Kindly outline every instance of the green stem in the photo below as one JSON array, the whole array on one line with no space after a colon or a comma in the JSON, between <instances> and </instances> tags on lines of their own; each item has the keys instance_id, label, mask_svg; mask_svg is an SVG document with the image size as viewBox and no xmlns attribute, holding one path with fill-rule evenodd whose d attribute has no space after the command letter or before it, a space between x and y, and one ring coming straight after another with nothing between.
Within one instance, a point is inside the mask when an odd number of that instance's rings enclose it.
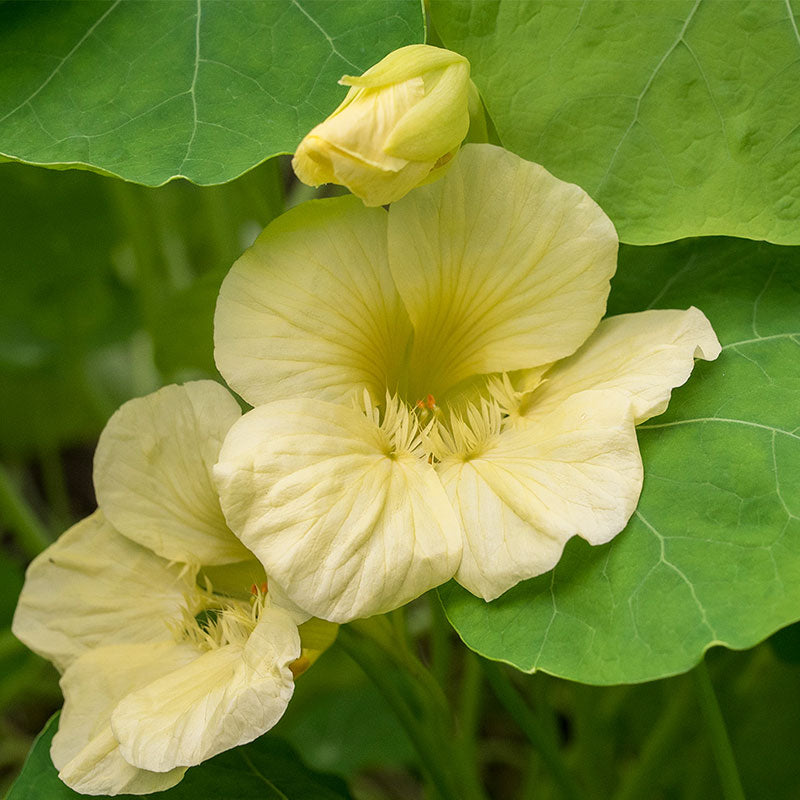
<instances>
[{"instance_id":1,"label":"green stem","mask_svg":"<svg viewBox=\"0 0 800 800\"><path fill-rule=\"evenodd\" d=\"M536 749L558 785L563 796L569 800L580 800L583 794L566 767L558 749L542 729L533 712L511 683L506 674L496 662L482 660L481 664L488 681L496 696L525 734L532 746Z\"/></svg>"},{"instance_id":2,"label":"green stem","mask_svg":"<svg viewBox=\"0 0 800 800\"><path fill-rule=\"evenodd\" d=\"M724 800L745 800L745 797L732 748L723 717L705 661L701 661L692 672L694 679L697 697L701 708L720 780Z\"/></svg>"},{"instance_id":3,"label":"green stem","mask_svg":"<svg viewBox=\"0 0 800 800\"><path fill-rule=\"evenodd\" d=\"M72 518L72 514L70 506L69 493L67 488L63 464L58 450L51 446L43 445L39 450L38 458L41 469L45 496L54 516L54 527L62 529L70 525Z\"/></svg>"},{"instance_id":4,"label":"green stem","mask_svg":"<svg viewBox=\"0 0 800 800\"><path fill-rule=\"evenodd\" d=\"M443 800L460 800L460 795L452 775L445 761L441 758L442 750L436 741L435 733L425 721L411 706L405 693L399 690L385 664L371 652L365 641L350 628L343 626L339 631L338 644L361 668L383 695L407 733L418 754L423 769Z\"/></svg>"},{"instance_id":5,"label":"green stem","mask_svg":"<svg viewBox=\"0 0 800 800\"><path fill-rule=\"evenodd\" d=\"M656 785L656 776L663 774L665 762L672 757L688 715L692 701L691 687L688 681L684 681L666 703L666 707L647 738L642 749L637 763L626 776L614 796L614 800L637 800L648 795Z\"/></svg>"},{"instance_id":6,"label":"green stem","mask_svg":"<svg viewBox=\"0 0 800 800\"><path fill-rule=\"evenodd\" d=\"M451 659L450 633L452 629L445 617L437 592L433 591L428 593L428 597L431 616L431 663L433 674L440 686L447 687L450 681Z\"/></svg>"},{"instance_id":7,"label":"green stem","mask_svg":"<svg viewBox=\"0 0 800 800\"><path fill-rule=\"evenodd\" d=\"M28 557L33 558L53 542L47 530L28 505L22 493L4 467L0 464L0 519L4 520L7 526L14 535L19 546Z\"/></svg>"},{"instance_id":8,"label":"green stem","mask_svg":"<svg viewBox=\"0 0 800 800\"><path fill-rule=\"evenodd\" d=\"M464 649L464 660L460 691L459 718L460 727L459 736L462 746L462 750L468 762L477 764L477 745L476 740L481 708L481 693L482 673L478 657L469 650Z\"/></svg>"},{"instance_id":9,"label":"green stem","mask_svg":"<svg viewBox=\"0 0 800 800\"><path fill-rule=\"evenodd\" d=\"M117 180L108 182L110 192L123 227L129 237L136 262L136 287L141 315L148 329L152 330L160 312L166 291L159 243L154 235L155 226L146 189Z\"/></svg>"}]
</instances>

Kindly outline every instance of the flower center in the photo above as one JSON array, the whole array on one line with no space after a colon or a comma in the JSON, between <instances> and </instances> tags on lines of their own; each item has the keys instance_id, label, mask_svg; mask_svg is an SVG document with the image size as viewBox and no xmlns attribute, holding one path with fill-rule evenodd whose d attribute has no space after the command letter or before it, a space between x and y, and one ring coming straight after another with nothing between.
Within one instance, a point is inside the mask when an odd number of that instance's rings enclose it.
<instances>
[{"instance_id":1,"label":"flower center","mask_svg":"<svg viewBox=\"0 0 800 800\"><path fill-rule=\"evenodd\" d=\"M266 581L251 586L249 600L216 593L208 577L204 576L205 586L196 585L196 589L185 596L186 603L182 610L182 616L175 628L174 632L177 640L190 643L204 651L213 650L232 644L243 646L252 633L267 602L268 587Z\"/></svg>"}]
</instances>

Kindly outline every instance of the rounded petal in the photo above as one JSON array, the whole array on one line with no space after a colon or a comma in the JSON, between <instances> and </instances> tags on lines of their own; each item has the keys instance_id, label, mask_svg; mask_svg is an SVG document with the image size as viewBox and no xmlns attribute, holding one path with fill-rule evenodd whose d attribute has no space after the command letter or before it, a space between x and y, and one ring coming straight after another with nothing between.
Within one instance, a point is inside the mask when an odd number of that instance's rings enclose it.
<instances>
[{"instance_id":1,"label":"rounded petal","mask_svg":"<svg viewBox=\"0 0 800 800\"><path fill-rule=\"evenodd\" d=\"M384 428L355 408L308 400L275 402L252 410L232 429L224 445L215 472L226 517L232 527L294 602L315 616L339 623L394 609L453 576L460 558L461 536L453 511L432 467L409 448L398 446ZM406 411L398 426L411 423Z\"/></svg>"},{"instance_id":2,"label":"rounded petal","mask_svg":"<svg viewBox=\"0 0 800 800\"><path fill-rule=\"evenodd\" d=\"M722 349L707 317L693 306L687 310L651 310L612 317L602 321L595 332L575 354L557 364L547 372L542 383L525 403L532 412L555 408L573 394L590 389L614 389L627 394L632 404L636 425L666 410L672 389L685 383L693 370L695 359L715 360Z\"/></svg>"},{"instance_id":3,"label":"rounded petal","mask_svg":"<svg viewBox=\"0 0 800 800\"><path fill-rule=\"evenodd\" d=\"M30 564L14 617L12 629L15 635L34 651L53 662L61 671L89 649L111 644L159 641L172 636L168 627L170 620L180 619L185 595L194 578L120 534L97 511L68 530Z\"/></svg>"},{"instance_id":4,"label":"rounded petal","mask_svg":"<svg viewBox=\"0 0 800 800\"><path fill-rule=\"evenodd\" d=\"M410 372L410 396L441 395L457 383L473 375L538 366L569 355L590 335L604 313L610 278L616 269L617 238L611 221L581 188L558 180L541 167L491 145L466 145L445 177L433 185L418 189L389 208L389 258L391 271L415 329Z\"/></svg>"},{"instance_id":5,"label":"rounded petal","mask_svg":"<svg viewBox=\"0 0 800 800\"><path fill-rule=\"evenodd\" d=\"M147 396L128 401L111 418L100 436L94 460L94 482L98 503L107 519L122 534L169 560L210 565L240 561L251 556L226 526L210 473L226 433L241 414L238 403L224 387L211 381L198 381L179 386L167 386Z\"/></svg>"},{"instance_id":6,"label":"rounded petal","mask_svg":"<svg viewBox=\"0 0 800 800\"><path fill-rule=\"evenodd\" d=\"M69 668L60 681L65 700L59 721L59 729L52 741L51 756L62 781L79 793L92 795L147 794L164 790L178 783L185 773L185 767L159 772L146 771L133 766L123 758L111 727L111 714L121 699L131 692L196 658L198 653L192 648L171 641L145 645L119 645L99 648L84 655Z\"/></svg>"},{"instance_id":7,"label":"rounded petal","mask_svg":"<svg viewBox=\"0 0 800 800\"><path fill-rule=\"evenodd\" d=\"M215 356L218 368L230 385L252 405L298 396L314 396L335 401L365 387L378 399L397 381L396 373L410 336L410 324L390 275L386 252L386 213L381 209L367 209L354 197L308 202L287 212L269 225L249 250L235 263L222 285L215 316Z\"/></svg>"},{"instance_id":8,"label":"rounded petal","mask_svg":"<svg viewBox=\"0 0 800 800\"><path fill-rule=\"evenodd\" d=\"M289 614L281 610L268 608L263 610L254 631L243 645L230 644L204 653L194 660L125 697L112 714L113 731L120 743L120 751L128 762L143 769L165 772L180 766L193 766L223 751L251 741L270 729L282 716L294 690L293 676L289 665L301 655L300 635Z\"/></svg>"},{"instance_id":9,"label":"rounded petal","mask_svg":"<svg viewBox=\"0 0 800 800\"><path fill-rule=\"evenodd\" d=\"M455 579L474 594L491 601L521 580L540 574L555 566L568 539L577 534L594 545L608 541L625 527L637 504L644 477L628 398L618 392L586 392L573 396L547 414L539 414L527 424L505 429L473 456L465 458L448 457L439 466L440 477L459 516L464 533L464 555Z\"/></svg>"}]
</instances>

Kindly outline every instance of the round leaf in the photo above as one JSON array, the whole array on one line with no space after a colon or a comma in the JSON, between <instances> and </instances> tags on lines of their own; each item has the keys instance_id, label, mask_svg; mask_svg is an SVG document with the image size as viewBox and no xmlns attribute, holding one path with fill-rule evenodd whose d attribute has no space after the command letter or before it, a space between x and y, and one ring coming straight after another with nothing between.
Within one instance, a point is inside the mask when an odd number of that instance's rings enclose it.
<instances>
[{"instance_id":1,"label":"round leaf","mask_svg":"<svg viewBox=\"0 0 800 800\"><path fill-rule=\"evenodd\" d=\"M646 681L685 671L698 662L706 648L716 644L746 649L800 616L800 431L797 414L800 391L800 275L797 249L741 241L708 239L653 248L622 248L620 269L612 285L610 313L695 304L707 314L724 347L716 363L699 362L687 385L674 391L668 412L638 427L645 472L644 492L630 524L608 545L596 549L574 539L553 572L519 584L489 605L452 583L439 590L449 618L466 643L477 652L527 671L541 670L570 679L598 684Z\"/></svg>"},{"instance_id":2,"label":"round leaf","mask_svg":"<svg viewBox=\"0 0 800 800\"><path fill-rule=\"evenodd\" d=\"M623 2L497 2L493 0L432 0L433 21L446 46L470 58L473 75L504 145L525 158L541 163L558 177L581 185L611 217L623 242L650 244L696 235L735 235L785 244L800 244L800 125L800 94L796 90L800 74L798 21L790 3L735 0L630 0Z\"/></svg>"},{"instance_id":3,"label":"round leaf","mask_svg":"<svg viewBox=\"0 0 800 800\"><path fill-rule=\"evenodd\" d=\"M57 2L0 4L0 51L8 55L0 69L0 156L47 166L84 166L147 185L157 185L179 175L201 184L225 183L275 154L292 152L302 136L335 108L347 91L336 84L342 74L360 74L394 48L423 41L422 3L406 0L365 3L358 0L274 0L270 2L182 0L170 2Z\"/></svg>"}]
</instances>

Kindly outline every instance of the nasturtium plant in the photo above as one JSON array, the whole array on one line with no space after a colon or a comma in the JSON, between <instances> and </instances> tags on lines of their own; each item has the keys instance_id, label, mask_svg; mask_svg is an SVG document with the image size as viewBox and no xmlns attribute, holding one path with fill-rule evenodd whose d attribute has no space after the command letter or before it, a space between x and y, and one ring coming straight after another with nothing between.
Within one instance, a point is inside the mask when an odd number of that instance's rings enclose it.
<instances>
[{"instance_id":1,"label":"nasturtium plant","mask_svg":"<svg viewBox=\"0 0 800 800\"><path fill-rule=\"evenodd\" d=\"M800 127L800 94L795 90L800 78L798 16L791 3L736 0L628 0L624 2L515 0L432 0L433 23L446 46L466 55L503 145L525 157L543 164L560 178L578 183L602 206L617 226L621 241L643 245L700 235L734 235L784 244L800 244Z\"/></svg>"},{"instance_id":2,"label":"nasturtium plant","mask_svg":"<svg viewBox=\"0 0 800 800\"><path fill-rule=\"evenodd\" d=\"M0 156L46 166L81 166L147 185L158 185L180 175L202 185L229 181L275 154L292 152L304 134L336 106L346 92L335 82L345 73L360 73L394 48L423 41L422 7L418 0L336 0L273 0L269 2L188 0L132 2L106 0L102 2L1 3L0 8L0 51L6 55L0 68Z\"/></svg>"},{"instance_id":3,"label":"nasturtium plant","mask_svg":"<svg viewBox=\"0 0 800 800\"><path fill-rule=\"evenodd\" d=\"M129 796L296 800L686 798L796 800L800 602L800 211L799 22L791 0L458 0L232 0L0 2L0 162L0 186L0 456L0 711L0 794L12 800Z\"/></svg>"},{"instance_id":4,"label":"nasturtium plant","mask_svg":"<svg viewBox=\"0 0 800 800\"><path fill-rule=\"evenodd\" d=\"M729 239L700 239L652 248L623 247L611 294L610 312L679 305L690 299L705 310L722 342L722 355L713 365L699 364L691 381L676 391L669 411L637 428L645 467L645 486L639 505L627 529L601 550L571 545L553 572L518 586L487 606L452 584L440 590L448 616L466 643L483 655L509 662L528 672L538 669L574 680L603 684L652 680L690 669L713 644L746 649L800 616L800 432L798 414L800 391L800 250Z\"/></svg>"}]
</instances>

